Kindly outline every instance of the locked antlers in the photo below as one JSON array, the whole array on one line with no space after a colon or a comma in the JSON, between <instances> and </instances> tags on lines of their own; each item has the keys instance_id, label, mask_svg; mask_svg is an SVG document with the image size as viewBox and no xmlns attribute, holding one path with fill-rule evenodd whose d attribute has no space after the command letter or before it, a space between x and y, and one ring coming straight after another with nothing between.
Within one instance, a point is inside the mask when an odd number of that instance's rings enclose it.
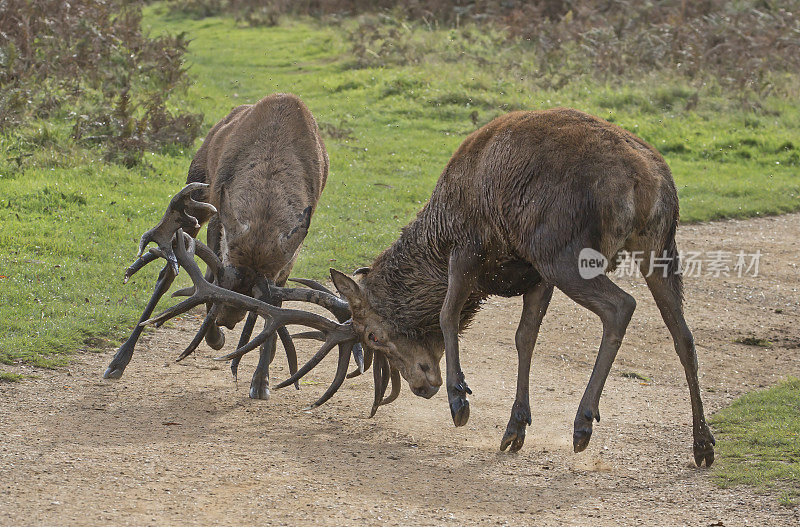
<instances>
[{"instance_id":1,"label":"locked antlers","mask_svg":"<svg viewBox=\"0 0 800 527\"><path fill-rule=\"evenodd\" d=\"M215 285L207 281L194 260L199 242L179 229L173 245L177 263L185 269L194 285L194 291L192 296L158 315L141 323L142 326L158 325L199 305L209 303L216 305L225 304L258 314L267 320L265 327L253 340L231 353L216 360L229 360L240 357L266 341L274 332L288 324L304 325L319 331L324 338L324 342L314 357L289 379L280 384L277 388L288 386L301 378L325 357L334 347L339 346L339 363L334 381L322 397L310 407L314 407L324 403L336 392L343 382L347 371L353 347L358 338L350 322L341 324L311 312L294 309L279 308L262 301ZM335 296L319 291L303 293L308 299L312 293L325 296L315 298L323 298L333 305ZM299 293L292 293L287 290L286 300L302 300Z\"/></svg>"}]
</instances>

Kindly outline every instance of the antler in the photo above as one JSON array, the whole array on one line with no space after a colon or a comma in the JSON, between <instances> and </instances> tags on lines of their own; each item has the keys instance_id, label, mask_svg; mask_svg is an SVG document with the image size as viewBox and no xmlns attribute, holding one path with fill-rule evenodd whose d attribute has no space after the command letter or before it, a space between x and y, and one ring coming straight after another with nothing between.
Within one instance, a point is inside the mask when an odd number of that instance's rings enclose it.
<instances>
[{"instance_id":1,"label":"antler","mask_svg":"<svg viewBox=\"0 0 800 527\"><path fill-rule=\"evenodd\" d=\"M370 417L374 416L379 406L387 405L394 401L399 395L401 387L401 379L399 370L391 366L386 356L381 351L376 351L374 355L373 373L374 379L374 399L372 408L370 413ZM392 389L389 396L384 399L384 396L390 380L391 380Z\"/></svg>"},{"instance_id":2,"label":"antler","mask_svg":"<svg viewBox=\"0 0 800 527\"><path fill-rule=\"evenodd\" d=\"M172 266L176 275L179 269L178 263L172 248L173 236L177 229L183 229L196 235L201 227L201 223L217 212L216 208L211 204L194 200L190 195L197 190L204 190L208 188L208 184L195 182L188 184L173 197L161 221L153 228L144 233L140 240L138 257L142 257L148 244L152 242L156 242L163 256Z\"/></svg>"},{"instance_id":3,"label":"antler","mask_svg":"<svg viewBox=\"0 0 800 527\"><path fill-rule=\"evenodd\" d=\"M332 384L325 393L312 407L318 406L328 400L340 387L345 377L353 346L358 339L351 323L340 324L324 317L310 312L293 309L279 308L257 299L214 285L206 280L194 259L198 242L179 228L176 234L176 242L173 247L176 261L184 268L194 284L195 290L191 297L168 309L157 316L142 322L142 326L160 324L199 305L206 303L231 305L244 310L256 313L267 320L264 330L250 342L235 351L215 360L230 360L241 356L263 343L279 328L292 324L304 325L320 331L325 335L325 341L314 357L289 379L276 387L281 388L293 383L301 378L325 357L335 346L339 346L339 359L336 375Z\"/></svg>"}]
</instances>

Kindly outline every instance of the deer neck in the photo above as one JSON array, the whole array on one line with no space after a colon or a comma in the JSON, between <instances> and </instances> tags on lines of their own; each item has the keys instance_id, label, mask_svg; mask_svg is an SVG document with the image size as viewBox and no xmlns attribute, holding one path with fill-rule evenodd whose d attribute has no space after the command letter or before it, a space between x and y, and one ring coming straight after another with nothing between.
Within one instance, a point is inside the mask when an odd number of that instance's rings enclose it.
<instances>
[{"instance_id":1,"label":"deer neck","mask_svg":"<svg viewBox=\"0 0 800 527\"><path fill-rule=\"evenodd\" d=\"M434 218L429 206L419 213L417 218L404 228L400 237L374 261L371 269L364 278L363 283L371 308L392 325L395 330L409 338L416 339L441 338L439 316L448 289L448 263L452 244L445 228ZM467 318L471 318L478 306L469 304Z\"/></svg>"}]
</instances>

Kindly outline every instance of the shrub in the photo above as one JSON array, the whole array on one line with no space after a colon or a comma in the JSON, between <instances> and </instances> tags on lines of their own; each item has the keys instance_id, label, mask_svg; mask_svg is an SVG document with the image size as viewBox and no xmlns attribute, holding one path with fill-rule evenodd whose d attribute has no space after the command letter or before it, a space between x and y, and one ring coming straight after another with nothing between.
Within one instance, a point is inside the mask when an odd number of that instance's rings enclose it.
<instances>
[{"instance_id":1,"label":"shrub","mask_svg":"<svg viewBox=\"0 0 800 527\"><path fill-rule=\"evenodd\" d=\"M590 75L600 80L639 77L642 73L666 70L695 81L710 80L727 88L762 96L778 91L797 95L796 73L800 67L800 0L744 0L736 3L723 0L636 2L625 0L510 0L501 2L454 0L308 0L301 2L282 0L191 0L193 12L231 13L248 24L275 24L281 15L305 15L317 17L360 17L357 27L349 31L356 67L417 63L428 53L458 54L474 60L481 67L486 60L497 62L497 56L470 53L469 49L493 49L515 43L525 44L525 52L539 66L543 88L559 88L579 76ZM446 27L459 29L450 42L452 50L416 39L409 23L431 29ZM502 30L502 42L497 42L492 31L473 31L475 26ZM174 0L170 4L177 10L186 9L186 2ZM465 44L469 50L457 49ZM485 34L484 43L477 40Z\"/></svg>"},{"instance_id":2,"label":"shrub","mask_svg":"<svg viewBox=\"0 0 800 527\"><path fill-rule=\"evenodd\" d=\"M0 7L0 130L32 120L58 116L73 121L73 136L88 142L103 146L109 159L122 161L127 165L138 163L145 148L157 148L175 143L190 145L200 133L201 115L168 111L165 101L187 86L187 76L183 58L189 41L184 34L151 38L141 30L141 4L118 0L2 0Z\"/></svg>"}]
</instances>

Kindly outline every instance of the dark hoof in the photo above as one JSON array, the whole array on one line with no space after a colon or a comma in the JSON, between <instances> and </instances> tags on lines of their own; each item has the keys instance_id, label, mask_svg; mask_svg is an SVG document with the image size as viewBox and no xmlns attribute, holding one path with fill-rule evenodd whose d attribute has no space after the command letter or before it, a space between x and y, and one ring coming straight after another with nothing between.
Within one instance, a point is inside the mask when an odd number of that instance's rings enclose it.
<instances>
[{"instance_id":1,"label":"dark hoof","mask_svg":"<svg viewBox=\"0 0 800 527\"><path fill-rule=\"evenodd\" d=\"M573 448L575 453L579 453L585 450L589 444L592 432L592 428L590 424L590 426L581 428L574 431L573 436Z\"/></svg>"},{"instance_id":2,"label":"dark hoof","mask_svg":"<svg viewBox=\"0 0 800 527\"><path fill-rule=\"evenodd\" d=\"M103 375L103 379L120 379L126 367L122 366L118 366L110 365L105 371Z\"/></svg>"},{"instance_id":3,"label":"dark hoof","mask_svg":"<svg viewBox=\"0 0 800 527\"><path fill-rule=\"evenodd\" d=\"M527 425L531 424L530 410L519 408L515 408L512 412L506 431L501 441L500 450L504 451L510 446L509 452L513 453L519 451L522 447L524 443Z\"/></svg>"},{"instance_id":4,"label":"dark hoof","mask_svg":"<svg viewBox=\"0 0 800 527\"><path fill-rule=\"evenodd\" d=\"M463 396L456 396L450 400L451 415L455 426L460 427L466 425L468 421L470 412L469 405L469 401Z\"/></svg>"},{"instance_id":5,"label":"dark hoof","mask_svg":"<svg viewBox=\"0 0 800 527\"><path fill-rule=\"evenodd\" d=\"M254 384L255 385L251 385L249 396L252 399L268 400L270 397L270 392L269 388L265 383L259 386Z\"/></svg>"},{"instance_id":6,"label":"dark hoof","mask_svg":"<svg viewBox=\"0 0 800 527\"><path fill-rule=\"evenodd\" d=\"M707 468L713 464L714 460L714 449L715 441L709 430L707 433L702 436L695 439L693 447L693 450L695 462L698 467L702 466L704 461Z\"/></svg>"},{"instance_id":7,"label":"dark hoof","mask_svg":"<svg viewBox=\"0 0 800 527\"><path fill-rule=\"evenodd\" d=\"M223 348L225 343L225 337L224 333L220 330L218 326L211 324L205 337L205 341L211 348L215 350L219 350Z\"/></svg>"},{"instance_id":8,"label":"dark hoof","mask_svg":"<svg viewBox=\"0 0 800 527\"><path fill-rule=\"evenodd\" d=\"M592 424L593 420L600 421L599 411L584 410L582 411L579 409L578 415L575 420L573 438L573 447L575 454L585 450L589 444L593 429Z\"/></svg>"},{"instance_id":9,"label":"dark hoof","mask_svg":"<svg viewBox=\"0 0 800 527\"><path fill-rule=\"evenodd\" d=\"M464 380L448 387L448 398L453 421L456 427L464 426L467 422L469 418L469 402L465 396L472 393Z\"/></svg>"},{"instance_id":10,"label":"dark hoof","mask_svg":"<svg viewBox=\"0 0 800 527\"><path fill-rule=\"evenodd\" d=\"M500 448L501 451L505 451L510 446L509 452L513 453L517 452L522 448L525 439L526 427L525 423L520 424L518 423L509 423L505 433L501 441Z\"/></svg>"}]
</instances>

